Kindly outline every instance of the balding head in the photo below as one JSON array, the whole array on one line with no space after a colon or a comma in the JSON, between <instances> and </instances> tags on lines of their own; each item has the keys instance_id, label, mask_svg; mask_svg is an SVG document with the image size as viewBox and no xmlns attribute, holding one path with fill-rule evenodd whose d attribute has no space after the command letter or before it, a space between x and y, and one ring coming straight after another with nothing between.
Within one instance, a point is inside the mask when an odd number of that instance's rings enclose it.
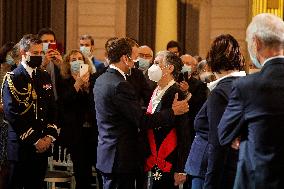
<instances>
[{"instance_id":1,"label":"balding head","mask_svg":"<svg viewBox=\"0 0 284 189\"><path fill-rule=\"evenodd\" d=\"M140 46L138 50L139 56L141 58L143 58L149 60L151 63L153 60L153 52L151 48L149 46L143 45L144 46Z\"/></svg>"},{"instance_id":2,"label":"balding head","mask_svg":"<svg viewBox=\"0 0 284 189\"><path fill-rule=\"evenodd\" d=\"M183 55L180 57L184 65L185 64L189 66L191 66L192 72L196 71L198 61L197 63L197 60L195 58L188 54L184 54L186 55Z\"/></svg>"}]
</instances>

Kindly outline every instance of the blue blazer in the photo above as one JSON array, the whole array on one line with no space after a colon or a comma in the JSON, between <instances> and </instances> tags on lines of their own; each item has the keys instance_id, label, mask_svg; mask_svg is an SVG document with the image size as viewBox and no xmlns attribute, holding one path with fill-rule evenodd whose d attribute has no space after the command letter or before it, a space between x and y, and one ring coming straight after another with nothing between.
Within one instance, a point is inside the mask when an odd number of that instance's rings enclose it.
<instances>
[{"instance_id":1,"label":"blue blazer","mask_svg":"<svg viewBox=\"0 0 284 189\"><path fill-rule=\"evenodd\" d=\"M284 149L283 145L284 133L284 129L283 125L284 121L284 58L277 57L266 62L260 72L253 74L241 79L237 80L233 85L229 103L218 127L219 140L222 145L228 144L238 136L242 134L242 140L240 148L240 158L238 164L237 173L235 183L235 188L284 188Z\"/></svg>"},{"instance_id":2,"label":"blue blazer","mask_svg":"<svg viewBox=\"0 0 284 189\"><path fill-rule=\"evenodd\" d=\"M195 176L205 178L206 170L207 170L208 152L208 133L209 127L208 123L207 110L207 101L206 101L201 108L196 117L194 123L194 128L196 133L195 137L191 146L190 153L189 153L185 167L185 172L193 176Z\"/></svg>"},{"instance_id":3,"label":"blue blazer","mask_svg":"<svg viewBox=\"0 0 284 189\"><path fill-rule=\"evenodd\" d=\"M141 167L143 163L140 156L139 139L138 134L140 130L144 130L145 127L152 127L161 125L166 125L170 120L174 119L174 115L172 109L166 109L156 114L145 116L143 113L137 97L135 91L129 82L125 80L123 76L116 69L109 68L106 72L99 77L96 81L94 89L94 96L98 129L99 134L97 152L97 168L104 173L133 173L137 171L139 167Z\"/></svg>"},{"instance_id":4,"label":"blue blazer","mask_svg":"<svg viewBox=\"0 0 284 189\"><path fill-rule=\"evenodd\" d=\"M237 154L233 155L233 159L229 158L233 152L232 148L229 146L222 147L219 142L217 128L223 114L228 103L230 93L233 81L239 77L228 77L221 80L217 85L211 92L208 98L207 103L207 112L209 129L208 138L209 145L208 156L208 163L206 175L204 184L205 188L228 188L232 187L234 176L234 171L230 171L231 170L236 167L236 162L235 158L237 158ZM226 173L229 171L230 175Z\"/></svg>"}]
</instances>

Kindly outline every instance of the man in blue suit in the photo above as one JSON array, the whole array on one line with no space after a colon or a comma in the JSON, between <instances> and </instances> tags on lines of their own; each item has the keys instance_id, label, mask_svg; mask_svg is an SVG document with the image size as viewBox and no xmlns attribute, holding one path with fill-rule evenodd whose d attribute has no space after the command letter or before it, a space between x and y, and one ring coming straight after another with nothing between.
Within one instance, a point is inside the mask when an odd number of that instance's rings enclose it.
<instances>
[{"instance_id":1,"label":"man in blue suit","mask_svg":"<svg viewBox=\"0 0 284 189\"><path fill-rule=\"evenodd\" d=\"M182 101L177 101L177 97L174 101L171 109L167 109L157 114L144 116L134 89L126 79L126 75L130 69L134 67L134 62L138 57L138 46L131 47L127 39L123 38L113 41L109 46L108 57L110 64L108 70L97 79L94 88L94 95L97 121L99 134L99 138L97 150L97 167L102 173L104 189L135 189L135 180L142 163L139 156L140 152L138 139L139 131L144 130L143 126L152 127L160 125L167 125L175 115L180 115L188 111L188 106L186 100Z\"/></svg>"},{"instance_id":2,"label":"man in blue suit","mask_svg":"<svg viewBox=\"0 0 284 189\"><path fill-rule=\"evenodd\" d=\"M247 29L247 35L248 49L252 62L259 68L261 68L260 72L247 76L236 81L233 85L228 105L219 124L218 128L219 140L222 145L230 144L237 137L241 135L240 152L234 188L255 188L259 189L276 188L284 188L284 149L283 145L284 133L284 129L283 125L284 121L284 63L283 49L284 41L284 25L283 20L271 14L260 14L254 17Z\"/></svg>"}]
</instances>

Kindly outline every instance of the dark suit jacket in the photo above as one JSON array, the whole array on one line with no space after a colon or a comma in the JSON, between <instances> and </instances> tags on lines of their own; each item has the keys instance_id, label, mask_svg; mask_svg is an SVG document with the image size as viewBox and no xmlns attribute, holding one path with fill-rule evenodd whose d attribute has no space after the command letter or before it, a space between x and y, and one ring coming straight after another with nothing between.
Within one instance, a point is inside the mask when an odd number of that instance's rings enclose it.
<instances>
[{"instance_id":1,"label":"dark suit jacket","mask_svg":"<svg viewBox=\"0 0 284 189\"><path fill-rule=\"evenodd\" d=\"M232 177L234 177L234 172L233 175L228 175L227 172L237 166L233 159L228 159L232 152L232 148L229 146L222 147L219 143L218 136L217 128L223 114L228 103L230 91L231 91L232 83L237 77L228 77L221 80L217 85L211 92L207 100L207 112L209 127L208 140L209 144L208 159L208 166L205 179L205 188L230 188L229 185L233 183Z\"/></svg>"},{"instance_id":2,"label":"dark suit jacket","mask_svg":"<svg viewBox=\"0 0 284 189\"><path fill-rule=\"evenodd\" d=\"M120 73L116 69L109 68L106 72L99 77L96 81L94 89L94 95L99 136L97 152L97 168L104 173L131 173L136 172L138 168L141 164L139 155L138 142L138 131L142 129L142 126L153 127L156 125L164 124L170 121L174 117L172 109L162 111L158 114L146 116L143 116L142 110L136 95L135 91L128 81L126 81Z\"/></svg>"},{"instance_id":3,"label":"dark suit jacket","mask_svg":"<svg viewBox=\"0 0 284 189\"><path fill-rule=\"evenodd\" d=\"M131 71L131 75L127 76L127 79L133 87L139 100L141 105L145 107L147 107L152 94L154 89L150 87L142 71L137 68L132 68Z\"/></svg>"},{"instance_id":4,"label":"dark suit jacket","mask_svg":"<svg viewBox=\"0 0 284 189\"><path fill-rule=\"evenodd\" d=\"M188 156L185 168L185 172L186 172L191 175L194 176L205 178L206 170L207 172L208 151L208 135L209 129L207 111L207 102L205 102L203 106L202 106L195 119L194 124L194 128L196 133L195 137L191 146L190 152Z\"/></svg>"},{"instance_id":5,"label":"dark suit jacket","mask_svg":"<svg viewBox=\"0 0 284 189\"><path fill-rule=\"evenodd\" d=\"M208 89L205 83L202 82L191 76L188 80L186 80L189 86L189 88L188 90L192 95L191 99L190 99L188 104L190 109L188 114L189 118L189 123L191 126L191 134L192 134L191 138L194 139L195 134L194 127L193 128L195 118L197 114L206 100L207 99Z\"/></svg>"},{"instance_id":6,"label":"dark suit jacket","mask_svg":"<svg viewBox=\"0 0 284 189\"><path fill-rule=\"evenodd\" d=\"M3 88L3 104L5 120L9 123L8 138L8 160L15 160L27 158L31 155L36 154L34 144L41 138L47 135L50 135L57 138L57 131L53 124L56 124L57 115L55 105L54 97L49 74L45 71L37 70L36 75L36 79L30 77L23 65L20 65L10 73L11 80L7 79L5 80ZM27 93L29 84L35 89L37 97L36 112L33 105L28 109L22 102L21 105L12 93L11 94L12 89L8 81L13 83L14 88L22 93ZM17 94L20 100L26 99L29 95L21 95ZM31 104L32 100L31 95L27 103ZM37 113L37 118L35 113L35 112Z\"/></svg>"},{"instance_id":7,"label":"dark suit jacket","mask_svg":"<svg viewBox=\"0 0 284 189\"><path fill-rule=\"evenodd\" d=\"M231 142L232 140L240 135L244 135L245 145L240 145L240 159L238 165L237 174L235 182L235 188L255 188L259 189L270 188L284 188L284 150L283 146L284 130L283 124L284 120L284 71L284 58L274 58L265 63L261 71L238 80L234 83L229 103L223 116L218 128L220 143L225 145ZM242 182L244 178L251 184L249 186ZM241 154L246 152L246 155Z\"/></svg>"},{"instance_id":8,"label":"dark suit jacket","mask_svg":"<svg viewBox=\"0 0 284 189\"><path fill-rule=\"evenodd\" d=\"M105 71L105 67L104 63L101 62L94 57L92 57L92 61L94 66L95 66L96 70L96 72L101 73L103 73Z\"/></svg>"}]
</instances>

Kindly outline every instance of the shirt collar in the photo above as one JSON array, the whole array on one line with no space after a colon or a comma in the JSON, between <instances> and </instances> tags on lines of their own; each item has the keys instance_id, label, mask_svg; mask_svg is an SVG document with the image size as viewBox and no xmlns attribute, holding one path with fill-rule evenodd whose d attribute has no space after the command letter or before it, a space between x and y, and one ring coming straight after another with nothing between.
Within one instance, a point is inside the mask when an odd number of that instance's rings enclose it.
<instances>
[{"instance_id":1,"label":"shirt collar","mask_svg":"<svg viewBox=\"0 0 284 189\"><path fill-rule=\"evenodd\" d=\"M284 56L282 55L277 56L271 57L267 59L263 62L262 66L264 66L266 63L267 62L273 59L280 58L284 58Z\"/></svg>"},{"instance_id":2,"label":"shirt collar","mask_svg":"<svg viewBox=\"0 0 284 189\"><path fill-rule=\"evenodd\" d=\"M27 71L30 77L32 78L32 72L36 70L37 69L34 69L27 65L25 61L22 61L21 63L26 71Z\"/></svg>"},{"instance_id":3,"label":"shirt collar","mask_svg":"<svg viewBox=\"0 0 284 189\"><path fill-rule=\"evenodd\" d=\"M126 76L124 72L113 64L112 63L109 67L118 71L124 78L126 81Z\"/></svg>"}]
</instances>

